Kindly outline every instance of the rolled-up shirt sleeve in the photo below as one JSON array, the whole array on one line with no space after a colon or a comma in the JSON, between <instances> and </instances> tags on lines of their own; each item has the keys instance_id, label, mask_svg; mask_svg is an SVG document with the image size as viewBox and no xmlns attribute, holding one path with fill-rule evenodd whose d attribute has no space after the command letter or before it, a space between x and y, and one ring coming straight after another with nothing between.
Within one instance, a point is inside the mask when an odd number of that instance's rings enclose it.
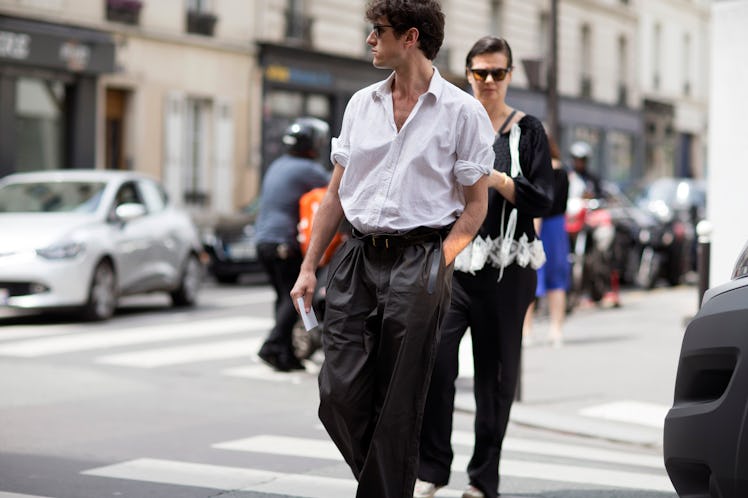
<instances>
[{"instance_id":1,"label":"rolled-up shirt sleeve","mask_svg":"<svg viewBox=\"0 0 748 498\"><path fill-rule=\"evenodd\" d=\"M469 186L475 184L482 176L489 175L493 169L495 157L493 146L495 136L492 124L485 110L480 103L476 100L474 105L461 116L461 123L458 123L458 137L456 150L457 158L454 169L454 173L457 180L462 186Z\"/></svg>"},{"instance_id":2,"label":"rolled-up shirt sleeve","mask_svg":"<svg viewBox=\"0 0 748 498\"><path fill-rule=\"evenodd\" d=\"M346 107L344 114L340 135L337 137L332 138L330 158L333 165L338 164L343 167L347 167L350 159L350 139L352 123L352 117L356 113L352 110L357 107L354 96L351 101Z\"/></svg>"}]
</instances>

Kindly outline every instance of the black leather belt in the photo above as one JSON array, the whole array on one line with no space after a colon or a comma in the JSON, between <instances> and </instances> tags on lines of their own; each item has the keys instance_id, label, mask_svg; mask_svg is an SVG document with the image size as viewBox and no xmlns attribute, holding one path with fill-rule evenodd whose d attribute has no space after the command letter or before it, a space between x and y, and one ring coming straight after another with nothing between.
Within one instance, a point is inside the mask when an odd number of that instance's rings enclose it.
<instances>
[{"instance_id":1,"label":"black leather belt","mask_svg":"<svg viewBox=\"0 0 748 498\"><path fill-rule=\"evenodd\" d=\"M426 241L446 238L453 225L450 225L438 228L424 227L419 227L404 233L396 234L389 234L385 233L375 234L364 234L354 228L352 230L353 237L363 242L376 248L385 249L394 249L420 243Z\"/></svg>"}]
</instances>

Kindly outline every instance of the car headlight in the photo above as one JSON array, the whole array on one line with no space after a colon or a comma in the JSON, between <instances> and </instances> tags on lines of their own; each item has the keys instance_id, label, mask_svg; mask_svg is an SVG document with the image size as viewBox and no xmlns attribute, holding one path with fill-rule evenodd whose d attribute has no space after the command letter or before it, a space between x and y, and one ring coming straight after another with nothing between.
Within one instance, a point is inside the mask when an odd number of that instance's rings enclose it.
<instances>
[{"instance_id":1,"label":"car headlight","mask_svg":"<svg viewBox=\"0 0 748 498\"><path fill-rule=\"evenodd\" d=\"M78 242L64 242L66 243L55 244L41 249L37 249L36 253L40 256L46 259L56 260L59 259L69 259L77 256L85 250L85 244Z\"/></svg>"},{"instance_id":2,"label":"car headlight","mask_svg":"<svg viewBox=\"0 0 748 498\"><path fill-rule=\"evenodd\" d=\"M732 280L744 277L748 274L748 242L742 250L737 260L732 273Z\"/></svg>"}]
</instances>

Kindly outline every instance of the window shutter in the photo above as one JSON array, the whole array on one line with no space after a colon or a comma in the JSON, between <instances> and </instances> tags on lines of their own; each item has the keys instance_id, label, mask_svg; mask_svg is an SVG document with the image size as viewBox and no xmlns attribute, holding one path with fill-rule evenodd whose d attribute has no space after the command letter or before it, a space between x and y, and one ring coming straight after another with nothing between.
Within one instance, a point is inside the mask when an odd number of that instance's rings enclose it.
<instances>
[{"instance_id":1,"label":"window shutter","mask_svg":"<svg viewBox=\"0 0 748 498\"><path fill-rule=\"evenodd\" d=\"M185 97L182 92L170 92L166 96L164 104L164 142L163 153L164 157L163 174L163 183L172 202L176 205L183 205L182 186L182 170L184 147L184 119Z\"/></svg>"},{"instance_id":2,"label":"window shutter","mask_svg":"<svg viewBox=\"0 0 748 498\"><path fill-rule=\"evenodd\" d=\"M234 162L234 130L233 109L230 101L224 100L217 100L214 107L215 113L214 165L212 197L213 201L212 208L220 212L229 212L233 210Z\"/></svg>"}]
</instances>

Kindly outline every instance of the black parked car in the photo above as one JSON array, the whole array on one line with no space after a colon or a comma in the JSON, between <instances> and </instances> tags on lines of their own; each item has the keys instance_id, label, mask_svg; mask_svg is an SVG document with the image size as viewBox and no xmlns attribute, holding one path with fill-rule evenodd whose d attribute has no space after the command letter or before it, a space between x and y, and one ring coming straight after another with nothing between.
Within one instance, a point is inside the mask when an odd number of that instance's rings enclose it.
<instances>
[{"instance_id":1,"label":"black parked car","mask_svg":"<svg viewBox=\"0 0 748 498\"><path fill-rule=\"evenodd\" d=\"M208 226L203 228L203 245L210 258L208 269L219 283L236 283L242 274L252 274L265 275L258 259L254 225L258 212L258 202L253 202L243 207L240 211L234 214L222 216Z\"/></svg>"},{"instance_id":2,"label":"black parked car","mask_svg":"<svg viewBox=\"0 0 748 498\"><path fill-rule=\"evenodd\" d=\"M701 308L687 327L683 340L675 384L674 402L666 417L664 427L664 457L666 469L679 496L697 498L743 498L748 496L748 431L744 430L748 422L748 365L745 361L748 349L748 243L740 255L730 282L706 291Z\"/></svg>"},{"instance_id":3,"label":"black parked car","mask_svg":"<svg viewBox=\"0 0 748 498\"><path fill-rule=\"evenodd\" d=\"M698 222L704 218L706 206L706 190L704 181L686 178L663 177L653 181L642 188L635 197L637 205L655 215L662 225L663 237L658 250L662 260L661 276L665 278L670 285L678 285L686 273L695 269L697 240L695 228Z\"/></svg>"}]
</instances>

